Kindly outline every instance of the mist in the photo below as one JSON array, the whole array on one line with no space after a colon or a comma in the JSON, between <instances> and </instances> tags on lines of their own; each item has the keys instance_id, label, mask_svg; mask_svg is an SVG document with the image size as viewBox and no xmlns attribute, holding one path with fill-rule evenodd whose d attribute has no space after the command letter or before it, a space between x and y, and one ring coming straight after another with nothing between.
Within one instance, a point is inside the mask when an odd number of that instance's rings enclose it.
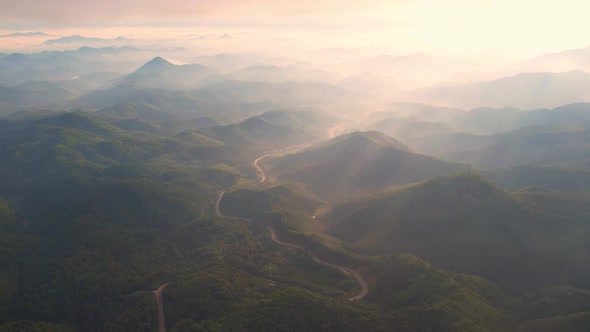
<instances>
[{"instance_id":1,"label":"mist","mask_svg":"<svg viewBox=\"0 0 590 332\"><path fill-rule=\"evenodd\" d=\"M590 331L590 273L587 235L590 231L590 40L579 24L586 21L587 4L572 0L550 3L478 0L305 1L105 1L99 2L23 0L0 4L0 167L0 331L167 331L418 331Z\"/></svg>"}]
</instances>

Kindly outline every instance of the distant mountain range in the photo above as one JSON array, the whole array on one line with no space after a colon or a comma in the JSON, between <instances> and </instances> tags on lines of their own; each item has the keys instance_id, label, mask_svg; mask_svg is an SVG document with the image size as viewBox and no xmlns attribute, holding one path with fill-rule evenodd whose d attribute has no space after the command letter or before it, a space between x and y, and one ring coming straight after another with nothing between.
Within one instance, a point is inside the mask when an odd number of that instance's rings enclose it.
<instances>
[{"instance_id":1,"label":"distant mountain range","mask_svg":"<svg viewBox=\"0 0 590 332\"><path fill-rule=\"evenodd\" d=\"M0 35L0 38L15 37L43 37L52 36L49 34L47 34L43 32L16 32L12 33L3 35Z\"/></svg>"},{"instance_id":2,"label":"distant mountain range","mask_svg":"<svg viewBox=\"0 0 590 332\"><path fill-rule=\"evenodd\" d=\"M490 81L447 86L437 86L419 89L410 92L406 97L411 100L462 108L487 107L513 107L525 109L531 109L549 107L555 107L566 104L590 101L590 96L586 93L590 87L590 73L578 70L569 72L555 73L524 73L513 76Z\"/></svg>"},{"instance_id":3,"label":"distant mountain range","mask_svg":"<svg viewBox=\"0 0 590 332\"><path fill-rule=\"evenodd\" d=\"M69 51L47 51L30 54L14 53L0 57L0 84L14 86L29 80L44 80L51 81L66 80L90 74L104 72L115 72L123 75L129 72L129 68L143 63L142 59L146 56L144 50L133 47L112 47L94 48L85 46L78 49Z\"/></svg>"},{"instance_id":4,"label":"distant mountain range","mask_svg":"<svg viewBox=\"0 0 590 332\"><path fill-rule=\"evenodd\" d=\"M249 118L237 124L222 126L205 127L199 130L197 133L210 137L228 144L239 145L260 145L278 148L285 146L301 144L316 140L320 137L326 125L335 121L334 118L320 112L286 111L270 111L257 116Z\"/></svg>"},{"instance_id":5,"label":"distant mountain range","mask_svg":"<svg viewBox=\"0 0 590 332\"><path fill-rule=\"evenodd\" d=\"M44 44L49 45L77 44L100 44L111 43L117 45L125 44L129 43L130 39L121 36L116 38L110 39L99 38L93 37L86 37L79 35L72 35L70 36L66 36L55 39L51 39L44 42Z\"/></svg>"},{"instance_id":6,"label":"distant mountain range","mask_svg":"<svg viewBox=\"0 0 590 332\"><path fill-rule=\"evenodd\" d=\"M525 61L520 66L530 71L548 70L557 71L585 70L586 71L590 70L590 46L577 49L572 49L560 52L544 54Z\"/></svg>"}]
</instances>

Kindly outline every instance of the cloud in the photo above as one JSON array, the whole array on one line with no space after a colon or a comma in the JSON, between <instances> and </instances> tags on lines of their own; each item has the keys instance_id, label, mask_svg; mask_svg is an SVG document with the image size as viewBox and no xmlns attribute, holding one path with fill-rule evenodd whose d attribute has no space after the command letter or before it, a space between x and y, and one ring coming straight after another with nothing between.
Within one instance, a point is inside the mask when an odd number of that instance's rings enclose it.
<instances>
[{"instance_id":1,"label":"cloud","mask_svg":"<svg viewBox=\"0 0 590 332\"><path fill-rule=\"evenodd\" d=\"M254 0L108 0L94 1L72 0L0 0L0 20L5 24L61 24L65 25L143 23L174 22L174 21L189 22L195 20L235 20L254 21L269 20L274 22L287 19L309 19L364 15L391 10L411 0Z\"/></svg>"}]
</instances>

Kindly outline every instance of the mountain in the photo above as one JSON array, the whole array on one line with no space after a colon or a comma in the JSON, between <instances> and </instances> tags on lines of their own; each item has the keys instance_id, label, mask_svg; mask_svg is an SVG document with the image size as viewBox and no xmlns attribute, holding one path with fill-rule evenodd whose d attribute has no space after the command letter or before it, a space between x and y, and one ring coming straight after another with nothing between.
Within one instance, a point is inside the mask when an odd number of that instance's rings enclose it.
<instances>
[{"instance_id":1,"label":"mountain","mask_svg":"<svg viewBox=\"0 0 590 332\"><path fill-rule=\"evenodd\" d=\"M438 122L439 121L447 122L465 112L463 109L451 108L419 103L399 102L389 102L381 105L381 110L377 112L374 112L369 115L370 119L375 121L393 117L410 118L417 120Z\"/></svg>"},{"instance_id":2,"label":"mountain","mask_svg":"<svg viewBox=\"0 0 590 332\"><path fill-rule=\"evenodd\" d=\"M0 38L15 37L43 37L52 36L43 32L15 32L13 33L2 35L0 35Z\"/></svg>"},{"instance_id":3,"label":"mountain","mask_svg":"<svg viewBox=\"0 0 590 332\"><path fill-rule=\"evenodd\" d=\"M265 101L270 102L287 107L307 107L330 106L340 106L349 105L358 100L358 96L353 93L343 90L333 85L327 83L311 81L301 82L283 82L279 83L265 82L233 81L234 80L208 84L200 88L195 92L198 96L212 101L221 102L256 102Z\"/></svg>"},{"instance_id":4,"label":"mountain","mask_svg":"<svg viewBox=\"0 0 590 332\"><path fill-rule=\"evenodd\" d=\"M425 122L397 116L386 117L389 113L377 114L385 118L370 125L371 129L382 130L405 141L418 151L445 159L473 163L489 168L529 165L544 166L587 167L587 161L584 150L585 139L584 133L586 128L590 126L590 103L577 103L550 109L539 109L527 111L510 108L478 108L462 113L444 122Z\"/></svg>"},{"instance_id":5,"label":"mountain","mask_svg":"<svg viewBox=\"0 0 590 332\"><path fill-rule=\"evenodd\" d=\"M587 331L588 290L574 287L588 287L588 220L590 196L583 192L560 192L531 187L512 194L473 174L438 177L421 183L383 189L383 185L413 179L412 171L424 177L446 168L464 167L413 153L405 144L378 132L351 133L316 145L297 155L295 167L322 166L317 187L339 175L335 170L346 168L363 181L373 175L382 178L368 182L381 190L377 193L356 195L353 183L344 193L353 197L329 202L329 207L297 183L254 189L248 185L256 178L251 162L294 132L297 144L313 133L319 135L337 119L315 109L274 110L247 118L249 104L213 104L210 115L198 116L199 110L187 111L187 117L165 116L171 110L153 106L161 93L172 106L174 97L185 98L187 109L196 98L190 91L127 90L142 99L93 113L44 111L18 114L0 120L0 280L0 331L151 331L159 324L154 289L163 289L166 325L169 330L275 331L495 331L563 329L573 325ZM229 121L239 117L247 119L219 132L235 132L245 139L223 142L191 130L181 131L179 122L188 126ZM356 279L331 266L318 265L316 257L354 269L368 282L369 295L353 302L346 300L360 292ZM544 170L536 176L566 185L576 178L585 183L584 172L561 173ZM220 207L225 214L251 218L252 222L215 216L214 203L221 190L226 192ZM274 243L265 225L271 225L281 241L300 244L309 250ZM364 157L368 164L385 163L386 167L351 164ZM572 286L530 289L551 284ZM248 139L267 145L243 145ZM363 257L359 253L387 253Z\"/></svg>"},{"instance_id":6,"label":"mountain","mask_svg":"<svg viewBox=\"0 0 590 332\"><path fill-rule=\"evenodd\" d=\"M136 118L134 119L127 119L115 121L111 122L110 124L125 131L130 132L143 132L157 134L164 134L164 131L162 127L150 122L141 120Z\"/></svg>"},{"instance_id":7,"label":"mountain","mask_svg":"<svg viewBox=\"0 0 590 332\"><path fill-rule=\"evenodd\" d=\"M133 86L139 88L154 88L176 90L196 88L201 80L213 72L203 66L197 64L185 65L175 65L168 61L160 57L156 57L151 60L129 75L113 83L113 85L121 84Z\"/></svg>"},{"instance_id":8,"label":"mountain","mask_svg":"<svg viewBox=\"0 0 590 332\"><path fill-rule=\"evenodd\" d=\"M299 65L280 66L276 65L258 64L249 66L228 74L211 76L206 79L207 84L227 80L259 82L295 82L316 81L330 83L335 82L338 76L337 74L311 66Z\"/></svg>"},{"instance_id":9,"label":"mountain","mask_svg":"<svg viewBox=\"0 0 590 332\"><path fill-rule=\"evenodd\" d=\"M539 187L551 190L570 192L579 192L590 191L590 171L576 170L563 168L551 167L520 166L518 167L512 167L504 169L498 169L491 171L482 171L481 173L500 185L511 190L519 190L532 187L535 188Z\"/></svg>"},{"instance_id":10,"label":"mountain","mask_svg":"<svg viewBox=\"0 0 590 332\"><path fill-rule=\"evenodd\" d=\"M24 54L14 53L0 58L0 84L14 86L30 80L42 81L43 80L51 81L70 80L98 72L119 72L121 69L118 65L123 58L116 60L102 57L99 55L94 56L83 55L75 51L46 51L32 54Z\"/></svg>"},{"instance_id":11,"label":"mountain","mask_svg":"<svg viewBox=\"0 0 590 332\"><path fill-rule=\"evenodd\" d=\"M287 184L272 187L261 191L254 190L249 188L239 187L227 192L224 196L223 204L219 207L228 215L237 216L241 216L258 220L264 219L264 215L279 210L283 212L289 211L289 212L307 216L307 218L300 218L301 223L289 225L293 228L301 230L306 228L309 230L315 228L311 217L320 204L318 200L301 188L292 184Z\"/></svg>"},{"instance_id":12,"label":"mountain","mask_svg":"<svg viewBox=\"0 0 590 332\"><path fill-rule=\"evenodd\" d=\"M542 71L560 71L581 70L590 71L590 61L588 60L590 56L590 46L577 49L572 49L560 52L544 54L525 61L519 65L529 70Z\"/></svg>"},{"instance_id":13,"label":"mountain","mask_svg":"<svg viewBox=\"0 0 590 332\"><path fill-rule=\"evenodd\" d=\"M590 101L585 91L590 87L590 74L586 72L577 70L568 72L554 73L547 72L535 73L524 73L496 80L447 86L431 87L414 90L408 94L407 98L411 100L462 108L488 107L533 109L538 108L555 107L566 104Z\"/></svg>"},{"instance_id":14,"label":"mountain","mask_svg":"<svg viewBox=\"0 0 590 332\"><path fill-rule=\"evenodd\" d=\"M251 66L255 66L262 63L274 63L264 56L256 53L219 53L221 54L199 56L193 59L193 63L199 63L221 74L229 74Z\"/></svg>"},{"instance_id":15,"label":"mountain","mask_svg":"<svg viewBox=\"0 0 590 332\"><path fill-rule=\"evenodd\" d=\"M508 306L506 306L507 298L497 286L482 278L475 276L445 271L409 254L404 255L380 257L377 261L375 269L379 271L375 277L375 285L373 290L367 297L368 302L378 304L392 310L395 319L387 328L393 331L447 331L451 330L482 331L511 330L507 318ZM434 321L427 317L438 317Z\"/></svg>"},{"instance_id":16,"label":"mountain","mask_svg":"<svg viewBox=\"0 0 590 332\"><path fill-rule=\"evenodd\" d=\"M137 101L125 101L96 112L96 115L104 119L108 119L112 118L117 119L140 119L153 122L164 121L178 120L179 118L169 112L162 111L161 109L145 102Z\"/></svg>"},{"instance_id":17,"label":"mountain","mask_svg":"<svg viewBox=\"0 0 590 332\"><path fill-rule=\"evenodd\" d=\"M550 166L584 170L590 170L590 138L588 124L580 126L543 126L523 127L517 130L494 135L489 145L477 149L458 151L450 151L438 155L451 160L471 163L484 168L499 168L515 166Z\"/></svg>"},{"instance_id":18,"label":"mountain","mask_svg":"<svg viewBox=\"0 0 590 332\"><path fill-rule=\"evenodd\" d=\"M442 176L404 188L395 188L342 201L319 219L330 235L336 236L356 249L368 254L399 253L411 253L437 266L454 271L478 275L509 289L531 289L537 287L563 284L587 288L587 277L590 271L584 262L587 245L583 235L589 226L584 220L587 216L588 195L576 194L577 205L571 207L539 209L535 206L563 201L571 201L571 197L555 192L551 196L527 195L527 199L508 193L480 176L468 173L461 173L454 175Z\"/></svg>"},{"instance_id":19,"label":"mountain","mask_svg":"<svg viewBox=\"0 0 590 332\"><path fill-rule=\"evenodd\" d=\"M260 118L276 124L291 126L297 128L305 128L317 130L324 130L330 126L337 122L338 118L333 115L327 113L320 110L299 110L279 109L265 112L259 115Z\"/></svg>"},{"instance_id":20,"label":"mountain","mask_svg":"<svg viewBox=\"0 0 590 332\"><path fill-rule=\"evenodd\" d=\"M257 116L247 119L237 124L221 126L206 127L198 130L198 133L232 145L261 145L269 147L278 147L285 146L312 140L316 138L306 131L287 125L279 124L268 121L261 117Z\"/></svg>"},{"instance_id":21,"label":"mountain","mask_svg":"<svg viewBox=\"0 0 590 332\"><path fill-rule=\"evenodd\" d=\"M55 106L59 108L84 108L104 109L123 102L137 102L151 105L157 108L166 110L174 115L183 114L192 118L204 116L235 114L242 114L242 119L246 116L260 113L277 108L302 108L324 106L344 107L358 100L357 96L327 84L316 82L302 82L276 83L236 81L224 81L203 86L195 90L178 90L143 88L130 84L118 84L105 90L96 90ZM166 63L156 61L161 65Z\"/></svg>"},{"instance_id":22,"label":"mountain","mask_svg":"<svg viewBox=\"0 0 590 332\"><path fill-rule=\"evenodd\" d=\"M357 132L337 137L326 142L315 145L301 152L263 162L269 169L268 174L270 179L280 182L299 182L305 184L313 192L322 196L341 196L351 194L358 191L375 189L394 184L404 184L426 179L436 175L447 174L462 170L470 170L471 166L448 162L412 152L402 143L380 132L371 131L367 132Z\"/></svg>"},{"instance_id":23,"label":"mountain","mask_svg":"<svg viewBox=\"0 0 590 332\"><path fill-rule=\"evenodd\" d=\"M501 108L483 107L481 108L476 108L458 115L450 121L451 123L465 131L477 134L491 134L516 129L524 125L522 120L526 115L524 110L512 108Z\"/></svg>"},{"instance_id":24,"label":"mountain","mask_svg":"<svg viewBox=\"0 0 590 332\"><path fill-rule=\"evenodd\" d=\"M43 81L28 81L14 87L0 87L0 116L4 116L19 110L24 110L44 107L57 102L65 100L74 96L74 93L64 88L58 83Z\"/></svg>"},{"instance_id":25,"label":"mountain","mask_svg":"<svg viewBox=\"0 0 590 332\"><path fill-rule=\"evenodd\" d=\"M107 84L118 78L120 78L121 74L116 72L110 72L107 71L103 72L95 72L78 76L75 76L67 80L51 81L69 90L74 92L78 95L90 92L96 89L99 89L103 87Z\"/></svg>"},{"instance_id":26,"label":"mountain","mask_svg":"<svg viewBox=\"0 0 590 332\"><path fill-rule=\"evenodd\" d=\"M366 127L369 129L379 131L408 143L410 145L421 138L428 137L435 135L446 135L455 133L455 129L448 124L443 122L438 122L422 121L409 118L397 118L388 118L371 124Z\"/></svg>"},{"instance_id":27,"label":"mountain","mask_svg":"<svg viewBox=\"0 0 590 332\"><path fill-rule=\"evenodd\" d=\"M94 134L103 138L111 138L121 133L119 129L104 122L96 119L86 114L79 112L70 112L51 117L41 119L36 123L39 125L69 128Z\"/></svg>"},{"instance_id":28,"label":"mountain","mask_svg":"<svg viewBox=\"0 0 590 332\"><path fill-rule=\"evenodd\" d=\"M463 130L478 134L486 134L486 135L514 130L523 127L532 126L553 125L572 126L590 124L590 103L574 103L550 109L546 108L525 111L520 109L508 108L477 108L457 115L448 121L453 125Z\"/></svg>"},{"instance_id":29,"label":"mountain","mask_svg":"<svg viewBox=\"0 0 590 332\"><path fill-rule=\"evenodd\" d=\"M86 37L79 35L73 35L69 36L66 36L55 39L51 39L44 42L44 44L49 45L79 44L124 44L129 42L130 40L121 36L116 38L110 39L99 38L93 37Z\"/></svg>"}]
</instances>

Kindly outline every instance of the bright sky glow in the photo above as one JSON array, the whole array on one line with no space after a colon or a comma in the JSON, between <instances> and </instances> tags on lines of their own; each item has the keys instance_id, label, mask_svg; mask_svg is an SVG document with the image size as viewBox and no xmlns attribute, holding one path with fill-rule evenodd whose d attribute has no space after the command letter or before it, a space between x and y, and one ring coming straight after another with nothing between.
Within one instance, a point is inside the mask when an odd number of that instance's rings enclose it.
<instances>
[{"instance_id":1,"label":"bright sky glow","mask_svg":"<svg viewBox=\"0 0 590 332\"><path fill-rule=\"evenodd\" d=\"M245 38L250 38L249 43L282 40L285 45L293 43L313 49L325 47L369 47L391 53L425 52L439 54L455 54L495 52L520 56L587 46L590 42L585 25L587 14L590 10L590 2L579 0L545 1L521 0L361 0L260 0L256 1L230 0L205 1L197 0L114 0L92 1L66 0L0 0L0 33L39 30L59 35L75 34L114 37L121 35L139 38L166 38L196 34L241 34ZM24 40L16 41L12 39L0 40L0 48L5 49L28 42Z\"/></svg>"}]
</instances>

